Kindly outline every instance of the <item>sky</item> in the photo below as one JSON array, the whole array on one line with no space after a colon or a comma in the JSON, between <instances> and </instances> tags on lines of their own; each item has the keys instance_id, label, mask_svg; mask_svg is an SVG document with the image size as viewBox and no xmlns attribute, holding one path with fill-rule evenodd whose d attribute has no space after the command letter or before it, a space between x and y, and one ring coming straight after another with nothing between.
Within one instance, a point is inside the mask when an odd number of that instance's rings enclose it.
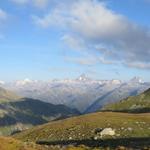
<instances>
[{"instance_id":1,"label":"sky","mask_svg":"<svg viewBox=\"0 0 150 150\"><path fill-rule=\"evenodd\" d=\"M0 3L0 79L5 81L18 80L26 78L41 80L71 78L75 78L83 73L90 77L98 79L113 79L128 80L134 76L138 76L142 78L146 81L150 81L150 0L60 0L1 0Z\"/></svg>"}]
</instances>

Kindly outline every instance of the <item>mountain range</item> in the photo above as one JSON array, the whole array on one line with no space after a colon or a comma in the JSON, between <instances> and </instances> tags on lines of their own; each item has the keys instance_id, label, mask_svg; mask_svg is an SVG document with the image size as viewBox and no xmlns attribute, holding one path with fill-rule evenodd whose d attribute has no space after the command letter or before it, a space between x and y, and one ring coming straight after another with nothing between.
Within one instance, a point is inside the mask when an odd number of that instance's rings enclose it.
<instances>
[{"instance_id":1,"label":"mountain range","mask_svg":"<svg viewBox=\"0 0 150 150\"><path fill-rule=\"evenodd\" d=\"M20 149L26 145L28 146L27 149L31 148L47 150L48 149L60 149L58 145L68 150L69 146L67 145L73 145L72 149L77 149L77 146L82 145L82 150L87 149L87 147L85 146L94 147L100 146L100 149L105 149L106 146L113 149L119 146L128 147L135 149L143 149L144 146L149 146L150 142L149 135L150 137L150 132L149 128L150 124L150 89L148 89L142 93L141 93L145 87L148 87L149 83L145 83L138 79L139 78L135 78L127 83L120 83L120 89L119 87L113 90L106 94L106 99L108 96L109 101L105 102L105 96L97 100L92 104L94 109L92 111L96 110L101 112L99 112L82 115L77 110L61 104L56 105L35 99L29 98L23 98L12 92L5 90L7 89L0 88L0 94L3 95L3 98L0 102L0 135L7 135L11 134L14 139L1 137L1 140L5 143L9 142L7 146L5 145L3 149L7 149L9 147L10 150L12 150L12 147L20 146ZM115 98L115 94L130 95L129 97L121 100L111 100ZM87 82L86 80L82 81L76 81L77 82ZM101 134L102 132L105 133L103 137ZM116 98L120 99L120 95ZM0 148L4 145L0 144ZM5 94L6 99L3 99ZM95 104L97 108L95 110ZM88 148L89 150L92 148Z\"/></svg>"},{"instance_id":2,"label":"mountain range","mask_svg":"<svg viewBox=\"0 0 150 150\"><path fill-rule=\"evenodd\" d=\"M62 104L74 109L77 109L82 113L92 112L109 103L118 101L132 95L133 96L138 94L141 93L146 90L150 87L150 83L146 82L143 82L140 78L136 77L128 81L112 80L94 80L87 77L84 74L79 77L75 79L56 80L46 81L29 80L29 79L22 80L11 82L1 82L0 86L16 93L22 97L27 97L35 99L39 99L45 102L51 103L56 105L58 104Z\"/></svg>"},{"instance_id":3,"label":"mountain range","mask_svg":"<svg viewBox=\"0 0 150 150\"><path fill-rule=\"evenodd\" d=\"M16 94L12 92L0 87L0 102L5 101L14 100L16 100L21 97Z\"/></svg>"}]
</instances>

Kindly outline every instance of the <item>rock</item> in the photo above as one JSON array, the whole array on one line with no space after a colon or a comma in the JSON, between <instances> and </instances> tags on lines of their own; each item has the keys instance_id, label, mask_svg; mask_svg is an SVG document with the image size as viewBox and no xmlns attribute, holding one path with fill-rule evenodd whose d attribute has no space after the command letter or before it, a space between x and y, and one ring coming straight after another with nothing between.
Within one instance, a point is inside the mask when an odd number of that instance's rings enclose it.
<instances>
[{"instance_id":1,"label":"rock","mask_svg":"<svg viewBox=\"0 0 150 150\"><path fill-rule=\"evenodd\" d=\"M92 138L95 140L101 139L102 137L106 135L110 136L114 136L115 134L115 130L114 130L111 128L107 128L101 129L103 128L97 128L96 130L95 128L94 134L95 132L95 136Z\"/></svg>"},{"instance_id":2,"label":"rock","mask_svg":"<svg viewBox=\"0 0 150 150\"><path fill-rule=\"evenodd\" d=\"M95 134L98 134L102 132L104 130L101 128L96 128L94 131Z\"/></svg>"},{"instance_id":3,"label":"rock","mask_svg":"<svg viewBox=\"0 0 150 150\"><path fill-rule=\"evenodd\" d=\"M96 136L95 135L94 140L98 140L98 137Z\"/></svg>"},{"instance_id":4,"label":"rock","mask_svg":"<svg viewBox=\"0 0 150 150\"><path fill-rule=\"evenodd\" d=\"M132 131L133 129L130 127L128 127L128 131Z\"/></svg>"},{"instance_id":5,"label":"rock","mask_svg":"<svg viewBox=\"0 0 150 150\"><path fill-rule=\"evenodd\" d=\"M114 130L111 128L107 128L103 129L100 133L101 137L105 135L107 135L114 136L115 134L115 130Z\"/></svg>"}]
</instances>

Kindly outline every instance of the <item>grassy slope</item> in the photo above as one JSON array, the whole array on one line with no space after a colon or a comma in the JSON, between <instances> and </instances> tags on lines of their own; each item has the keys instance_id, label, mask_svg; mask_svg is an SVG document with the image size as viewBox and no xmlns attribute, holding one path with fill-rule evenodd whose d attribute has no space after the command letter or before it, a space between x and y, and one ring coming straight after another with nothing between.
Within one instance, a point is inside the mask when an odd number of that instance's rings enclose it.
<instances>
[{"instance_id":1,"label":"grassy slope","mask_svg":"<svg viewBox=\"0 0 150 150\"><path fill-rule=\"evenodd\" d=\"M29 142L22 142L18 140L8 137L0 137L0 150L103 150L105 149L95 148L91 148L81 145L83 146L79 146L75 147L70 145L71 146L60 147L59 145L53 146L44 146L36 145L36 144L32 142L33 143ZM124 150L126 149L121 149Z\"/></svg>"},{"instance_id":2,"label":"grassy slope","mask_svg":"<svg viewBox=\"0 0 150 150\"><path fill-rule=\"evenodd\" d=\"M54 122L51 122L47 124L39 126L29 130L23 132L19 134L15 135L15 137L24 141L38 141L42 140L51 141L59 141L72 139L73 140L77 140L92 139L90 138L94 136L94 130L97 128L105 128L110 127L116 130L116 134L115 138L137 137L150 137L150 115L149 113L145 114L132 114L122 113L102 112L98 112L100 113L95 113L77 117L75 117L67 119ZM132 131L128 130L132 128Z\"/></svg>"},{"instance_id":3,"label":"grassy slope","mask_svg":"<svg viewBox=\"0 0 150 150\"><path fill-rule=\"evenodd\" d=\"M27 145L27 144L15 139L8 137L0 137L0 150L40 150L40 147L39 147L32 143L33 144Z\"/></svg>"},{"instance_id":4,"label":"grassy slope","mask_svg":"<svg viewBox=\"0 0 150 150\"><path fill-rule=\"evenodd\" d=\"M111 104L105 106L102 110L111 111L116 111L131 112L150 112L150 89L141 94L137 96L133 96L128 98L124 100L122 100L119 102Z\"/></svg>"},{"instance_id":5,"label":"grassy slope","mask_svg":"<svg viewBox=\"0 0 150 150\"><path fill-rule=\"evenodd\" d=\"M79 113L63 105L54 105L37 100L26 98L23 99L20 99L20 101L7 102L3 103L0 104L0 133L3 135L7 135L11 133L15 130L20 130L31 127L32 126L41 124L46 123L49 121L60 118L60 117L65 118L71 116L77 115Z\"/></svg>"},{"instance_id":6,"label":"grassy slope","mask_svg":"<svg viewBox=\"0 0 150 150\"><path fill-rule=\"evenodd\" d=\"M0 87L0 103L7 101L14 100L16 100L20 98L19 96L12 92L4 89Z\"/></svg>"}]
</instances>

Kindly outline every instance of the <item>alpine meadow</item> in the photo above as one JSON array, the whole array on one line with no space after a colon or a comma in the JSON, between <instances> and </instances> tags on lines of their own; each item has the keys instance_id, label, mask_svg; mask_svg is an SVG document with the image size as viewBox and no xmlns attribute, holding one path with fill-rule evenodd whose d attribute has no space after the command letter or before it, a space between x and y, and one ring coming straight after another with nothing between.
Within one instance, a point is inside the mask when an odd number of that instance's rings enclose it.
<instances>
[{"instance_id":1,"label":"alpine meadow","mask_svg":"<svg viewBox=\"0 0 150 150\"><path fill-rule=\"evenodd\" d=\"M150 14L150 0L47 0L1 0L0 3L0 150L150 150Z\"/></svg>"}]
</instances>

